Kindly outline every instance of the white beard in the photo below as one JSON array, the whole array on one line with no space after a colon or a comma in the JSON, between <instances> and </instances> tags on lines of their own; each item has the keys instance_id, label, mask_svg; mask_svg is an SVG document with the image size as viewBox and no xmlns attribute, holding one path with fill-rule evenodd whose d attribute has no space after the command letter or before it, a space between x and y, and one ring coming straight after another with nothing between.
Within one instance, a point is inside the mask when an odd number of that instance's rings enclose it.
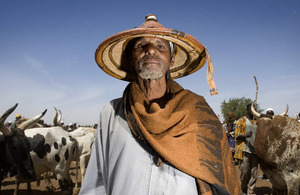
<instances>
[{"instance_id":1,"label":"white beard","mask_svg":"<svg viewBox=\"0 0 300 195\"><path fill-rule=\"evenodd\" d=\"M160 79L163 75L162 71L161 70L153 71L146 69L143 70L138 74L141 78L145 80L148 79Z\"/></svg>"},{"instance_id":2,"label":"white beard","mask_svg":"<svg viewBox=\"0 0 300 195\"><path fill-rule=\"evenodd\" d=\"M162 71L163 65L161 61L159 61L159 67L157 69L153 70L147 68L143 66L144 62L144 60L141 60L139 63L140 72L138 74L141 78L145 80L148 79L161 79L159 78L163 77L163 73Z\"/></svg>"}]
</instances>

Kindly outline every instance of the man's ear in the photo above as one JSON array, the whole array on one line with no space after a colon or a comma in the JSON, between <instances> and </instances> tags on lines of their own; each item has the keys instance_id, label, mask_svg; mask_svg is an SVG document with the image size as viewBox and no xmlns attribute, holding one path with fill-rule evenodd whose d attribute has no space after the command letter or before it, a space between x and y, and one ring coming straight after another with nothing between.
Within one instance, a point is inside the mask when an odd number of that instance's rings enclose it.
<instances>
[{"instance_id":1,"label":"man's ear","mask_svg":"<svg viewBox=\"0 0 300 195\"><path fill-rule=\"evenodd\" d=\"M173 54L170 61L170 67L172 67L174 65L175 61L175 55Z\"/></svg>"}]
</instances>

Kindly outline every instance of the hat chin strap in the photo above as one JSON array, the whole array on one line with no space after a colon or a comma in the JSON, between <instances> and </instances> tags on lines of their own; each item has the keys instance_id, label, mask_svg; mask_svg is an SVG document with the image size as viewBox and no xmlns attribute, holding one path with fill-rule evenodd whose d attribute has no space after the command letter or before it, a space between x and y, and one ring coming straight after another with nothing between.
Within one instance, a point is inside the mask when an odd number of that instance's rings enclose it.
<instances>
[{"instance_id":1,"label":"hat chin strap","mask_svg":"<svg viewBox=\"0 0 300 195\"><path fill-rule=\"evenodd\" d=\"M207 73L206 71L207 80L210 90L210 94L213 95L217 95L218 93L218 91L217 91L213 77L213 64L212 64L210 55L206 47L205 46L205 50L207 57Z\"/></svg>"}]
</instances>

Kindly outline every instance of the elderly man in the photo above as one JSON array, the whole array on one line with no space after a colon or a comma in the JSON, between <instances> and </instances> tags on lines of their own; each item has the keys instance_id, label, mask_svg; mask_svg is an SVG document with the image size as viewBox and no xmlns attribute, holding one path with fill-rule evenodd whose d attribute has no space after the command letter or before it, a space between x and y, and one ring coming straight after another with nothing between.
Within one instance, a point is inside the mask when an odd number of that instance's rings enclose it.
<instances>
[{"instance_id":1,"label":"elderly man","mask_svg":"<svg viewBox=\"0 0 300 195\"><path fill-rule=\"evenodd\" d=\"M155 195L160 194L239 194L238 180L233 164L227 139L220 122L203 97L184 89L172 79L185 76L194 72L201 68L209 58L206 48L190 35L174 30L165 28L159 23L154 15L147 15L144 23L139 27L113 35L100 44L95 55L96 61L103 71L116 78L130 81L121 98L113 100L105 106L101 113L99 126L92 153L80 194L151 194ZM212 78L212 66L210 62L207 74L212 95L217 93Z\"/></svg>"}]
</instances>

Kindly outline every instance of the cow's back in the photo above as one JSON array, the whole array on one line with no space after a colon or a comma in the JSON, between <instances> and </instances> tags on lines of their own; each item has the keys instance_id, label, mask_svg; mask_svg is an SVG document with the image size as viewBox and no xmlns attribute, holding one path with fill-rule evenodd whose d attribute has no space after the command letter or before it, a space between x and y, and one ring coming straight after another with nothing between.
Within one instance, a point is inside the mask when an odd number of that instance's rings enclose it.
<instances>
[{"instance_id":1,"label":"cow's back","mask_svg":"<svg viewBox=\"0 0 300 195\"><path fill-rule=\"evenodd\" d=\"M255 141L255 150L257 154L260 159L261 167L271 181L273 185L279 189L287 188L287 185L294 183L291 181L300 179L300 123L296 120L292 118L288 117L280 116L276 116L272 119L265 118L259 119L257 123L258 127L256 136Z\"/></svg>"},{"instance_id":2,"label":"cow's back","mask_svg":"<svg viewBox=\"0 0 300 195\"><path fill-rule=\"evenodd\" d=\"M26 136L27 136L30 143L31 156L37 171L37 175L43 174L46 171L53 171L53 169L57 169L56 167L61 163L67 162L74 153L76 145L74 139L64 130L60 127L52 127L50 128L39 128L29 129L25 131Z\"/></svg>"},{"instance_id":3,"label":"cow's back","mask_svg":"<svg viewBox=\"0 0 300 195\"><path fill-rule=\"evenodd\" d=\"M62 190L70 190L72 183L69 176L69 171L72 159L74 159L76 154L77 144L75 140L61 127L51 127L49 128L40 128L26 129L25 133L30 143L30 152L32 159L34 163L35 170L38 177L42 174L46 172L51 171L55 174ZM66 182L68 179L70 183Z\"/></svg>"}]
</instances>

